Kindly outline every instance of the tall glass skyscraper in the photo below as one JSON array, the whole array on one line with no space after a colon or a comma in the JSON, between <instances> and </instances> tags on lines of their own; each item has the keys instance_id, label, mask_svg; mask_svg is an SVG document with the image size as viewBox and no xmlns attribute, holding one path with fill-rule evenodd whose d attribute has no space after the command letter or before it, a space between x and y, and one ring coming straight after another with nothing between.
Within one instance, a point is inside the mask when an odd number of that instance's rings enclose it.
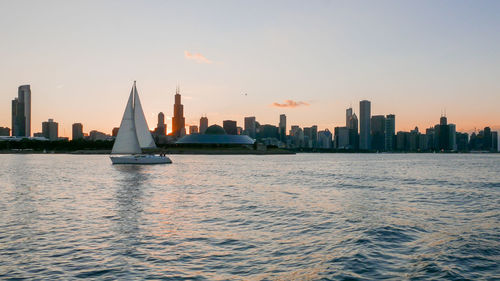
<instances>
[{"instance_id":1,"label":"tall glass skyscraper","mask_svg":"<svg viewBox=\"0 0 500 281\"><path fill-rule=\"evenodd\" d=\"M256 137L256 118L252 116L253 117L245 117L244 120L244 130L247 135L251 138L255 139Z\"/></svg>"},{"instance_id":2,"label":"tall glass skyscraper","mask_svg":"<svg viewBox=\"0 0 500 281\"><path fill-rule=\"evenodd\" d=\"M208 127L208 118L206 117L201 117L200 120L199 132L200 134L204 134L206 130Z\"/></svg>"},{"instance_id":3,"label":"tall glass skyscraper","mask_svg":"<svg viewBox=\"0 0 500 281\"><path fill-rule=\"evenodd\" d=\"M371 128L370 124L371 118L371 105L370 101L366 100L362 100L361 102L360 100L360 121L359 119L360 125L360 133L359 137L360 139L359 144L359 148L363 150L370 150L371 148L371 140L370 136Z\"/></svg>"},{"instance_id":4,"label":"tall glass skyscraper","mask_svg":"<svg viewBox=\"0 0 500 281\"><path fill-rule=\"evenodd\" d=\"M280 141L285 142L286 142L286 116L285 114L281 114L280 116L279 127Z\"/></svg>"},{"instance_id":5,"label":"tall glass skyscraper","mask_svg":"<svg viewBox=\"0 0 500 281\"><path fill-rule=\"evenodd\" d=\"M352 117L353 113L353 111L351 107L347 109L346 110L346 127L349 127L350 125L350 121Z\"/></svg>"},{"instance_id":6,"label":"tall glass skyscraper","mask_svg":"<svg viewBox=\"0 0 500 281\"><path fill-rule=\"evenodd\" d=\"M384 151L385 149L385 129L386 131L385 124L385 116L383 115L375 115L371 117L371 147L373 150L380 151Z\"/></svg>"},{"instance_id":7,"label":"tall glass skyscraper","mask_svg":"<svg viewBox=\"0 0 500 281\"><path fill-rule=\"evenodd\" d=\"M385 124L385 150L388 151L392 151L396 148L394 146L395 140L394 142L395 136L395 115L393 114L388 114L390 115L386 115Z\"/></svg>"},{"instance_id":8,"label":"tall glass skyscraper","mask_svg":"<svg viewBox=\"0 0 500 281\"><path fill-rule=\"evenodd\" d=\"M185 135L185 119L183 115L183 106L181 103L181 98L180 91L179 87L177 87L175 96L174 111L174 115L172 119L172 135L176 137L180 137L184 135Z\"/></svg>"},{"instance_id":9,"label":"tall glass skyscraper","mask_svg":"<svg viewBox=\"0 0 500 281\"><path fill-rule=\"evenodd\" d=\"M72 125L72 140L84 139L83 138L83 125L80 123L75 123L73 124Z\"/></svg>"},{"instance_id":10,"label":"tall glass skyscraper","mask_svg":"<svg viewBox=\"0 0 500 281\"><path fill-rule=\"evenodd\" d=\"M355 150L359 149L359 145L358 124L358 119L356 114L352 112L352 108L349 108L346 112L346 117L349 116L349 119L346 125L348 126L346 126L349 130L349 148L351 149L355 149Z\"/></svg>"},{"instance_id":11,"label":"tall glass skyscraper","mask_svg":"<svg viewBox=\"0 0 500 281\"><path fill-rule=\"evenodd\" d=\"M18 87L18 97L12 100L12 136L20 136L31 137L31 94L30 85L23 85Z\"/></svg>"}]
</instances>

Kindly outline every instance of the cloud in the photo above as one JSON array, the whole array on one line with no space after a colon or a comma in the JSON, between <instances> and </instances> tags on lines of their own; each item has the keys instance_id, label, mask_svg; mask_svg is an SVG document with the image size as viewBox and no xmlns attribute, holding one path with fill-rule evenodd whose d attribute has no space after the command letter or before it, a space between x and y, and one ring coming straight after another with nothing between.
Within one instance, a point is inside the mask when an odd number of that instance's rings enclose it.
<instances>
[{"instance_id":1,"label":"cloud","mask_svg":"<svg viewBox=\"0 0 500 281\"><path fill-rule=\"evenodd\" d=\"M191 53L187 51L184 51L185 58L189 60L193 60L198 63L202 63L211 64L212 62L212 61L208 59L201 54L197 53Z\"/></svg>"},{"instance_id":2,"label":"cloud","mask_svg":"<svg viewBox=\"0 0 500 281\"><path fill-rule=\"evenodd\" d=\"M271 105L275 107L286 108L293 108L301 106L309 106L309 103L308 103L301 101L285 100L284 103L279 103L275 102Z\"/></svg>"}]
</instances>

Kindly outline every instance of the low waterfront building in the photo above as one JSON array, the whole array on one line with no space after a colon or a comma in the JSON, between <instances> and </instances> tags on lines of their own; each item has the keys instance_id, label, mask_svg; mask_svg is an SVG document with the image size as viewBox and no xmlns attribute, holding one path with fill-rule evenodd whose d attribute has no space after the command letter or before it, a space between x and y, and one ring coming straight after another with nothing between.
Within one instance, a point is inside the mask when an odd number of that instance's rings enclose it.
<instances>
[{"instance_id":1,"label":"low waterfront building","mask_svg":"<svg viewBox=\"0 0 500 281\"><path fill-rule=\"evenodd\" d=\"M190 125L192 126L189 126L189 134L198 134L198 126L194 125Z\"/></svg>"},{"instance_id":2,"label":"low waterfront building","mask_svg":"<svg viewBox=\"0 0 500 281\"><path fill-rule=\"evenodd\" d=\"M193 134L187 135L179 139L176 143L177 144L205 145L207 144L212 145L250 145L254 145L254 140L246 135L233 135L227 134L225 130L221 126L217 125L212 125L206 129L204 134Z\"/></svg>"},{"instance_id":3,"label":"low waterfront building","mask_svg":"<svg viewBox=\"0 0 500 281\"><path fill-rule=\"evenodd\" d=\"M10 128L6 127L0 127L0 136L10 136Z\"/></svg>"},{"instance_id":4,"label":"low waterfront building","mask_svg":"<svg viewBox=\"0 0 500 281\"><path fill-rule=\"evenodd\" d=\"M96 130L93 130L89 132L88 140L94 141L101 140L112 140L113 138L113 137L109 135L102 132L100 132Z\"/></svg>"}]
</instances>

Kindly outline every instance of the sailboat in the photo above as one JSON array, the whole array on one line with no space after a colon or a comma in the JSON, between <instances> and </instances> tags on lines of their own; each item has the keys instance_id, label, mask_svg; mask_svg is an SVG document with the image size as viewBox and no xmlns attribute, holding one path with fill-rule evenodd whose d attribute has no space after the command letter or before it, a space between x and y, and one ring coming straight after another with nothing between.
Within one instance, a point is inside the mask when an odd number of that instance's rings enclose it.
<instances>
[{"instance_id":1,"label":"sailboat","mask_svg":"<svg viewBox=\"0 0 500 281\"><path fill-rule=\"evenodd\" d=\"M142 154L142 149L147 148L157 148L148 127L139 98L136 86L136 80L133 85L123 116L118 133L115 140L110 157L113 164L160 164L173 163L167 156L161 155L154 155Z\"/></svg>"}]
</instances>

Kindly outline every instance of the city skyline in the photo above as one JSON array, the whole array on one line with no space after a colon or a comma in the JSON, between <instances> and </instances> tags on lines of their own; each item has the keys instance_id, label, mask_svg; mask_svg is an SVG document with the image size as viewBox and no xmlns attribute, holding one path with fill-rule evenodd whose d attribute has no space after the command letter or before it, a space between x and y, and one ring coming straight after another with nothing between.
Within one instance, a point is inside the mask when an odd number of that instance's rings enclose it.
<instances>
[{"instance_id":1,"label":"city skyline","mask_svg":"<svg viewBox=\"0 0 500 281\"><path fill-rule=\"evenodd\" d=\"M198 125L200 116L207 116L211 124L222 124L223 120L236 120L241 126L246 116L255 116L261 124L278 124L280 114L287 114L287 132L291 125L307 126L318 125L319 131L327 127L330 131L344 123L345 109L351 105L359 118L357 103L361 100L371 100L371 115L397 115L396 131L409 131L415 127L426 128L434 125L436 117L445 111L457 126L457 131L467 132L489 126L494 130L500 130L500 120L496 109L500 103L500 87L496 78L500 72L499 36L496 28L500 23L495 13L500 7L497 1L435 3L431 1L407 2L393 2L385 1L357 3L334 1L317 1L304 5L299 2L228 2L222 10L210 3L196 2L182 3L149 1L144 3L82 2L66 3L62 1L5 1L0 3L0 8L5 14L0 20L0 33L3 39L0 51L5 57L0 73L0 126L11 127L10 104L19 85L30 84L32 93L31 132L41 132L41 123L51 117L59 123L61 136L71 137L73 123L82 122L86 128L107 132L118 125L130 81L138 80L146 118L152 131L158 112L165 112L167 129L171 131L172 97L176 85L181 85L187 126ZM164 13L173 10L177 11L165 18ZM23 22L16 17L22 12Z\"/></svg>"},{"instance_id":2,"label":"city skyline","mask_svg":"<svg viewBox=\"0 0 500 281\"><path fill-rule=\"evenodd\" d=\"M183 115L184 109L181 103L181 94L179 86L176 86L174 97L173 110L174 115L170 116L165 116L163 110L150 117L146 117L149 128L152 133L158 128L153 127L160 125L155 122L160 120L171 124L170 126L166 125L164 129L166 134L174 133L173 131L174 123L180 123L175 126L180 126L183 122L185 131L183 134L190 134L192 130L191 126L198 126L200 121L191 123L184 123L185 115ZM367 128L366 132L371 133L370 125L372 116L383 116L386 114L389 116L395 116L391 113L374 114L370 112L372 104L370 100L360 100L358 110L350 106L345 108L344 122L347 124L351 115L361 114L363 104L367 104ZM253 115L254 122L258 122L262 125L267 124L276 125L281 128L281 122L283 117L285 118L286 134L288 134L292 126L306 127L311 126L317 126L317 124L301 125L299 121L291 124L286 124L287 114L280 114L278 122L261 122ZM220 122L212 122L208 117L208 125L218 124L222 126L225 121L236 121L239 127L244 128L247 121L248 116L242 116L243 120L237 120L221 117ZM463 132L467 133L478 132L485 127L489 127L494 131L500 131L500 126L492 125L486 121L483 127L478 126L473 129L465 130L461 130L457 126L457 132ZM433 127L432 124L426 127L411 126L407 129L399 129L398 122L395 122L396 132L401 131L410 131L416 128L423 129ZM99 129L87 127L89 131L96 131L113 135L113 130L117 128L116 127L105 129ZM78 121L74 121L70 126L69 134L59 132L59 136L69 138L73 133L73 125L82 123ZM333 132L335 127L341 126L343 122L339 122L330 127L327 126L323 127L318 126L319 130L327 129ZM43 126L44 120L39 130L33 130L33 126L31 126L31 137L35 134L43 132ZM18 86L20 92L27 87L31 99L30 84ZM180 121L174 121L176 109L179 115ZM440 117L448 117L445 110L441 110ZM13 124L14 111L11 111L11 123ZM368 138L367 143L371 143L371 136ZM207 118L206 113L199 118ZM6 127L12 130L10 127L0 125L0 127ZM361 135L361 128L358 128L358 131ZM27 120L28 123L34 123L30 120ZM17 96L13 101L18 100ZM177 136L181 133L176 133L175 136ZM29 106L31 109L31 101ZM55 118L47 118L52 120ZM369 144L367 148L371 148ZM189 120L193 119L191 116ZM157 124L152 126L150 124Z\"/></svg>"},{"instance_id":3,"label":"city skyline","mask_svg":"<svg viewBox=\"0 0 500 281\"><path fill-rule=\"evenodd\" d=\"M278 126L258 123L255 116L244 117L244 127L239 126L235 120L224 120L222 127L214 123L210 134L239 135L247 135L247 139L243 143L254 139L268 146L296 149L330 149L360 151L396 151L419 152L442 151L498 151L498 132L488 126L471 133L456 131L456 124L448 123L446 115L442 113L438 124L425 128L425 134L417 127L410 131L395 131L395 114L381 115L371 115L371 102L367 100L360 100L359 105L360 118L359 123L357 116L352 107L346 109L345 126L335 126L332 134L329 129L319 130L317 125L302 128L297 125L291 125L287 135L286 114L280 114ZM199 138L195 135L204 135L208 128L208 119L205 115L200 118L199 132L197 125L185 125L184 110L178 85L174 98L174 116L172 120L172 132L168 133L163 111L157 114L157 126L153 131L148 128L137 96L137 100L143 121L143 128L149 131L157 144L178 143L193 143L214 141L213 137ZM17 127L12 135L18 139L31 136L19 133L30 129L30 120L31 98L30 85L20 85L18 97L12 100L12 121L13 127ZM112 135L107 134L93 129L87 134L83 132L83 124L75 122L72 126L72 140L113 140L118 136L120 131L118 127L112 128ZM42 132L37 132L32 136L40 140L69 140L64 136L59 136L59 123L49 118L47 122L42 122ZM5 127L0 127L2 136L8 136L10 129ZM133 91L137 94L136 81L134 81ZM194 134L187 139L183 136ZM131 104L130 96L127 105ZM25 127L20 129L19 123Z\"/></svg>"}]
</instances>

